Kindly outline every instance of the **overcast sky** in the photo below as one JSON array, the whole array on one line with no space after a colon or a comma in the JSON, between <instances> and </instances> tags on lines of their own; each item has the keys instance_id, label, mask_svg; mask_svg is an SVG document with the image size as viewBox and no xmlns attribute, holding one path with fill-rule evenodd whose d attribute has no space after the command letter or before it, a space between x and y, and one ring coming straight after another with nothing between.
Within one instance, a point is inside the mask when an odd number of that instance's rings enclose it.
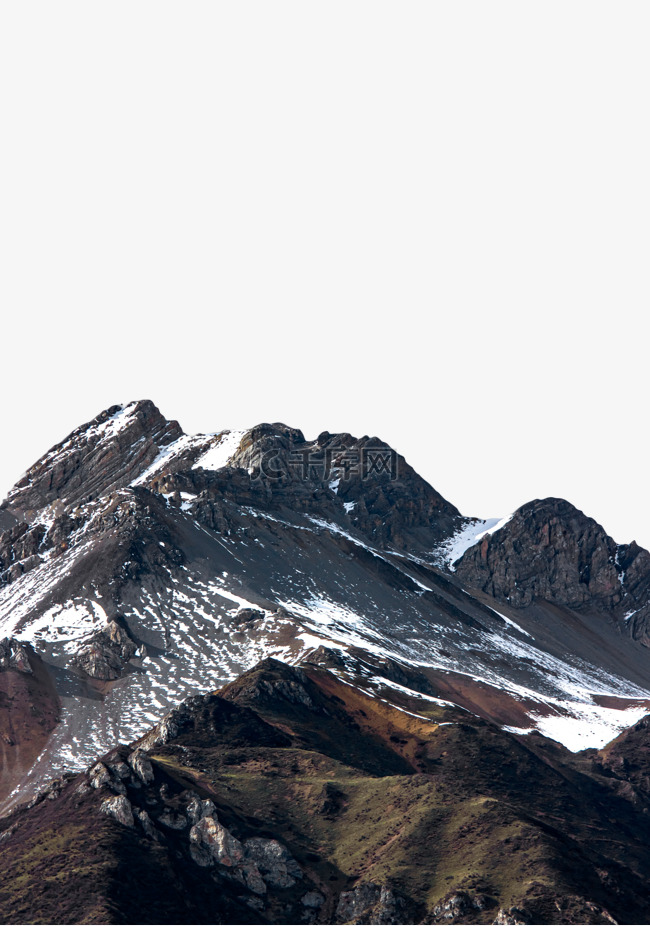
<instances>
[{"instance_id":1,"label":"overcast sky","mask_svg":"<svg viewBox=\"0 0 650 926\"><path fill-rule=\"evenodd\" d=\"M0 495L53 443L109 405L147 396L191 433L282 420L313 437L323 430L379 435L400 451L417 470L467 515L503 516L530 498L562 495L599 520L618 541L650 544L650 500L647 488L648 327L650 208L650 8L647 3L341 2L59 3L9 2L0 5L0 287L3 414Z\"/></svg>"}]
</instances>

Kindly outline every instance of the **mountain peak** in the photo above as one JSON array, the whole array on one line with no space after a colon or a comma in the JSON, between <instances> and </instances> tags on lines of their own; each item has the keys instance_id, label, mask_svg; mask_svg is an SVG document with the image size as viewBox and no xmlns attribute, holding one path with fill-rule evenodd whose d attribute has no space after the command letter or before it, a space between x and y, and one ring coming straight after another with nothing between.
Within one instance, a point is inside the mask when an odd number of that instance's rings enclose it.
<instances>
[{"instance_id":1,"label":"mountain peak","mask_svg":"<svg viewBox=\"0 0 650 926\"><path fill-rule=\"evenodd\" d=\"M24 517L56 501L61 501L68 505L76 505L110 491L127 485L155 459L161 448L180 437L183 433L178 422L166 420L151 400L141 400L122 405L115 405L103 411L93 419L77 428L58 444L53 447L31 467L8 494L4 506L17 515Z\"/></svg>"},{"instance_id":2,"label":"mountain peak","mask_svg":"<svg viewBox=\"0 0 650 926\"><path fill-rule=\"evenodd\" d=\"M499 530L485 536L466 551L456 565L456 573L462 581L516 607L526 607L538 599L572 607L588 607L615 613L619 618L630 617L633 607L641 602L645 607L650 580L650 556L637 545L619 546L596 521L564 499L550 497L530 501L519 508Z\"/></svg>"}]
</instances>

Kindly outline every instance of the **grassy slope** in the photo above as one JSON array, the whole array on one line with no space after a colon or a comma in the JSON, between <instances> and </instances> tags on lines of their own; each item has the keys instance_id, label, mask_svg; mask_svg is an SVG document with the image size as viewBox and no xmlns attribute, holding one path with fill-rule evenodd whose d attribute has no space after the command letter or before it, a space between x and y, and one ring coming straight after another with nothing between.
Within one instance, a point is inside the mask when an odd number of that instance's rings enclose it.
<instances>
[{"instance_id":1,"label":"grassy slope","mask_svg":"<svg viewBox=\"0 0 650 926\"><path fill-rule=\"evenodd\" d=\"M278 838L288 846L305 872L305 882L290 890L270 892L260 915L240 903L240 891L214 871L200 868L188 859L186 835L168 832L158 844L98 813L99 792L76 793L83 775L66 784L60 796L5 819L0 827L18 826L0 845L0 909L4 922L295 922L307 883L327 897L318 919L332 923L340 893L363 881L388 885L407 900L409 922L436 922L435 905L459 890L480 901L455 921L492 923L499 909L519 908L533 922L609 922L607 910L618 922L650 922L643 877L650 862L643 807L620 794L586 757L575 757L539 738L521 740L460 710L422 701L402 705L413 712L424 704L428 716L415 717L355 689L324 670L311 668L299 684L309 701L303 704L286 682L295 682L292 670L268 661L224 689L220 698L205 699L176 739L152 751L157 780L134 798L156 815L162 807L159 788L165 784L164 807L177 810L188 788L216 802L219 818L239 839L255 835Z\"/></svg>"}]
</instances>

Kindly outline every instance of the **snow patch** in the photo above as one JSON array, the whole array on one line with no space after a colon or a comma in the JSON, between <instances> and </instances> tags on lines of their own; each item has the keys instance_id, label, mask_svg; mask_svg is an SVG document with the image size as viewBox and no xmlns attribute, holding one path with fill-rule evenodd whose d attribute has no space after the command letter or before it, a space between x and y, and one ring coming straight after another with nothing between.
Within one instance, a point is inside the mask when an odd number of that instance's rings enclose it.
<instances>
[{"instance_id":1,"label":"snow patch","mask_svg":"<svg viewBox=\"0 0 650 926\"><path fill-rule=\"evenodd\" d=\"M589 748L601 749L609 743L625 729L633 725L648 713L647 707L632 707L625 709L606 708L595 704L583 704L578 707L574 702L554 701L559 713L550 715L531 714L530 718L536 726L528 728L502 727L507 731L519 734L527 734L536 730L543 735L561 744L574 753ZM560 713L563 708L571 712L568 714Z\"/></svg>"},{"instance_id":2,"label":"snow patch","mask_svg":"<svg viewBox=\"0 0 650 926\"><path fill-rule=\"evenodd\" d=\"M211 447L202 456L197 459L192 468L196 469L200 468L215 471L226 467L236 452L246 431L232 430L234 431L225 431L216 437L215 441Z\"/></svg>"},{"instance_id":3,"label":"snow patch","mask_svg":"<svg viewBox=\"0 0 650 926\"><path fill-rule=\"evenodd\" d=\"M473 519L458 530L454 536L441 544L434 552L435 557L452 571L456 571L454 565L464 554L470 548L487 536L494 534L510 521L513 516L512 514L504 518Z\"/></svg>"}]
</instances>

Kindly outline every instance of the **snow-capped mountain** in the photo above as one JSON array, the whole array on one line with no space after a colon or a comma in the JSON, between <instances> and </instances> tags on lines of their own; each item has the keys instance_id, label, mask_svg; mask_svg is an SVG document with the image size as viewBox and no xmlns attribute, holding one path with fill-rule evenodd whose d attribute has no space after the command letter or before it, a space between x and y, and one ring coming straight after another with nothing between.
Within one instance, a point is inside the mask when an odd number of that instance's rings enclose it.
<instances>
[{"instance_id":1,"label":"snow-capped mountain","mask_svg":"<svg viewBox=\"0 0 650 926\"><path fill-rule=\"evenodd\" d=\"M650 554L636 546L618 546L596 523L562 500L533 501L508 517L489 521L467 518L416 474L401 456L377 438L324 433L312 442L282 423L191 437L147 400L108 409L46 453L11 490L0 511L0 587L0 678L21 675L19 696L10 708L0 700L3 764L1 799L7 809L65 771L83 769L117 743L135 740L185 698L214 690L270 655L287 663L317 662L379 697L396 692L438 703L442 699L514 732L538 731L574 750L602 746L650 710L649 638Z\"/></svg>"}]
</instances>

